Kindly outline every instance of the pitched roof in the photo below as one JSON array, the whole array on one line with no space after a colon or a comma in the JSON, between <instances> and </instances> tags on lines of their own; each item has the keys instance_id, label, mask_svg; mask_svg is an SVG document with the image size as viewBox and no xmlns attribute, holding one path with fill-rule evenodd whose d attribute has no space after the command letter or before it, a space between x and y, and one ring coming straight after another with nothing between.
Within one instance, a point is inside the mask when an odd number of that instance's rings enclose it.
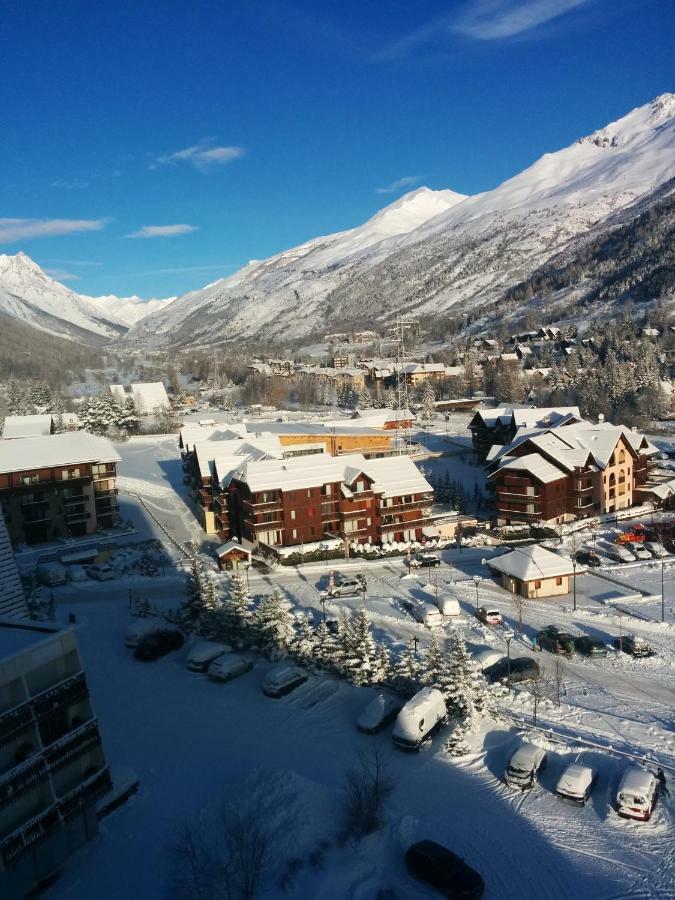
<instances>
[{"instance_id":1,"label":"pitched roof","mask_svg":"<svg viewBox=\"0 0 675 900\"><path fill-rule=\"evenodd\" d=\"M131 391L136 405L140 412L149 413L155 409L161 407L169 407L170 403L163 382L155 382L153 383L131 383Z\"/></svg>"},{"instance_id":2,"label":"pitched roof","mask_svg":"<svg viewBox=\"0 0 675 900\"><path fill-rule=\"evenodd\" d=\"M18 570L3 516L0 511L0 616L7 617L18 617L23 618L28 616L28 610L25 602L24 593Z\"/></svg>"},{"instance_id":3,"label":"pitched roof","mask_svg":"<svg viewBox=\"0 0 675 900\"><path fill-rule=\"evenodd\" d=\"M123 385L119 384L109 384L109 390L114 399L119 402L124 403L126 400L127 394L125 389Z\"/></svg>"},{"instance_id":4,"label":"pitched roof","mask_svg":"<svg viewBox=\"0 0 675 900\"><path fill-rule=\"evenodd\" d=\"M566 477L566 473L549 462L537 453L532 453L521 457L513 458L501 465L497 472L501 472L505 470L514 471L526 471L542 483L549 483ZM494 473L489 477L493 477L498 473Z\"/></svg>"},{"instance_id":5,"label":"pitched roof","mask_svg":"<svg viewBox=\"0 0 675 900\"><path fill-rule=\"evenodd\" d=\"M526 582L574 574L574 568L571 560L563 557L539 545L535 544L527 547L519 548L495 559L488 560L486 565L490 568ZM586 571L584 567L577 564L576 573L580 574Z\"/></svg>"},{"instance_id":6,"label":"pitched roof","mask_svg":"<svg viewBox=\"0 0 675 900\"><path fill-rule=\"evenodd\" d=\"M107 439L81 431L74 431L60 434L30 438L24 438L11 441L0 441L0 473L21 472L57 466L75 465L81 463L120 462L120 458L113 446Z\"/></svg>"},{"instance_id":7,"label":"pitched roof","mask_svg":"<svg viewBox=\"0 0 675 900\"><path fill-rule=\"evenodd\" d=\"M17 439L21 438L42 436L51 434L52 424L52 414L39 414L37 415L10 415L5 418L2 435L3 439Z\"/></svg>"}]
</instances>

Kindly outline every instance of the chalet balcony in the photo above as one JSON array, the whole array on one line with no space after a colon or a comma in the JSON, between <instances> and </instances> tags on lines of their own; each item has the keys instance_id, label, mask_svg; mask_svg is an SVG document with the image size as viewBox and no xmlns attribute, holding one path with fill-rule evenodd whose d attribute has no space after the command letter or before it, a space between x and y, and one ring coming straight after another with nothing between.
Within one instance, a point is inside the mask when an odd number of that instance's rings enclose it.
<instances>
[{"instance_id":1,"label":"chalet balcony","mask_svg":"<svg viewBox=\"0 0 675 900\"><path fill-rule=\"evenodd\" d=\"M34 818L0 841L0 859L7 868L25 852L51 835L69 821L75 818L88 808L92 806L102 797L112 789L112 784L109 769L105 768L96 773L47 810Z\"/></svg>"},{"instance_id":2,"label":"chalet balcony","mask_svg":"<svg viewBox=\"0 0 675 900\"><path fill-rule=\"evenodd\" d=\"M31 704L35 718L38 721L54 712L57 708L71 705L87 698L89 693L84 672L68 678L56 685L45 690L26 703ZM3 716L0 720L0 727L2 723Z\"/></svg>"},{"instance_id":3,"label":"chalet balcony","mask_svg":"<svg viewBox=\"0 0 675 900\"><path fill-rule=\"evenodd\" d=\"M101 745L101 737L99 732L97 720L93 719L78 728L74 731L69 733L46 749L43 756L51 770L57 770L78 757Z\"/></svg>"},{"instance_id":4,"label":"chalet balcony","mask_svg":"<svg viewBox=\"0 0 675 900\"><path fill-rule=\"evenodd\" d=\"M119 488L111 488L101 489L95 486L94 489L94 493L95 499L108 498L115 498L119 492Z\"/></svg>"},{"instance_id":5,"label":"chalet balcony","mask_svg":"<svg viewBox=\"0 0 675 900\"><path fill-rule=\"evenodd\" d=\"M23 521L24 525L30 524L34 524L51 521L52 516L48 507L43 509L39 507L34 509L29 508L23 516Z\"/></svg>"},{"instance_id":6,"label":"chalet balcony","mask_svg":"<svg viewBox=\"0 0 675 900\"><path fill-rule=\"evenodd\" d=\"M421 516L416 518L396 521L395 522L385 521L385 518L383 517L379 528L383 531L399 530L419 526L423 526L428 524L428 516Z\"/></svg>"},{"instance_id":7,"label":"chalet balcony","mask_svg":"<svg viewBox=\"0 0 675 900\"><path fill-rule=\"evenodd\" d=\"M43 505L47 505L49 501L48 497L36 497L32 495L27 496L22 498L20 504L22 508L30 508L39 507Z\"/></svg>"},{"instance_id":8,"label":"chalet balcony","mask_svg":"<svg viewBox=\"0 0 675 900\"><path fill-rule=\"evenodd\" d=\"M89 518L89 511L87 507L84 503L81 503L67 508L64 511L64 515L67 522L85 520Z\"/></svg>"},{"instance_id":9,"label":"chalet balcony","mask_svg":"<svg viewBox=\"0 0 675 900\"><path fill-rule=\"evenodd\" d=\"M513 491L499 490L497 496L509 502L539 502L541 499L541 494L539 493L528 494L520 491Z\"/></svg>"},{"instance_id":10,"label":"chalet balcony","mask_svg":"<svg viewBox=\"0 0 675 900\"><path fill-rule=\"evenodd\" d=\"M274 506L282 506L282 498L275 498L267 501L261 501L249 502L250 507L256 510Z\"/></svg>"},{"instance_id":11,"label":"chalet balcony","mask_svg":"<svg viewBox=\"0 0 675 900\"><path fill-rule=\"evenodd\" d=\"M29 759L19 767L14 769L0 779L0 810L4 809L13 804L15 800L31 792L35 786L46 780L49 774L48 766L43 756L37 756Z\"/></svg>"},{"instance_id":12,"label":"chalet balcony","mask_svg":"<svg viewBox=\"0 0 675 900\"><path fill-rule=\"evenodd\" d=\"M283 525L283 519L280 515L272 519L265 520L259 519L245 518L243 523L254 529L264 529L270 527L280 526Z\"/></svg>"}]
</instances>

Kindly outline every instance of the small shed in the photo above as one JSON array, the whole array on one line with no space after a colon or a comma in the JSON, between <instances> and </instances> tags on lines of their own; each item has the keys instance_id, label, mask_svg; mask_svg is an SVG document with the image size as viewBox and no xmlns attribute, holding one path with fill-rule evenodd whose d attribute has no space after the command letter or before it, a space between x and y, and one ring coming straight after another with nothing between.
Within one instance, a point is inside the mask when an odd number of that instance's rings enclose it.
<instances>
[{"instance_id":1,"label":"small shed","mask_svg":"<svg viewBox=\"0 0 675 900\"><path fill-rule=\"evenodd\" d=\"M519 548L500 557L487 561L488 568L499 574L501 585L507 590L527 598L562 596L570 593L573 589L572 579L575 575L575 567L571 559L562 556L538 545L533 545ZM586 573L586 568L576 563L576 575Z\"/></svg>"},{"instance_id":2,"label":"small shed","mask_svg":"<svg viewBox=\"0 0 675 900\"><path fill-rule=\"evenodd\" d=\"M232 539L221 546L216 552L218 562L218 566L221 571L237 571L241 568L247 568L251 563L253 545L249 542L245 540L240 541L236 539Z\"/></svg>"}]
</instances>

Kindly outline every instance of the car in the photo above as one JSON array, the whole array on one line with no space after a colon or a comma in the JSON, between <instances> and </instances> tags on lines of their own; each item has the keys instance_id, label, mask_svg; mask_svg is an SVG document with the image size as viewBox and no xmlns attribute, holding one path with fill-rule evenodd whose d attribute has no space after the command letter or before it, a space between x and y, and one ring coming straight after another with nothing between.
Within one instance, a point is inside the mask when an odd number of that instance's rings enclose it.
<instances>
[{"instance_id":1,"label":"car","mask_svg":"<svg viewBox=\"0 0 675 900\"><path fill-rule=\"evenodd\" d=\"M517 787L523 790L533 788L539 773L546 765L547 755L545 750L527 742L523 742L512 755L505 771L505 782L508 786Z\"/></svg>"},{"instance_id":2,"label":"car","mask_svg":"<svg viewBox=\"0 0 675 900\"><path fill-rule=\"evenodd\" d=\"M411 603L410 613L417 622L429 628L440 627L443 625L443 617L440 611L435 605L431 606L421 602Z\"/></svg>"},{"instance_id":3,"label":"car","mask_svg":"<svg viewBox=\"0 0 675 900\"><path fill-rule=\"evenodd\" d=\"M644 546L654 557L659 558L668 556L668 553L664 546L661 542L657 541L646 541Z\"/></svg>"},{"instance_id":4,"label":"car","mask_svg":"<svg viewBox=\"0 0 675 900\"><path fill-rule=\"evenodd\" d=\"M110 565L103 563L97 563L87 567L87 575L94 580L103 581L114 579L114 571Z\"/></svg>"},{"instance_id":5,"label":"car","mask_svg":"<svg viewBox=\"0 0 675 900\"><path fill-rule=\"evenodd\" d=\"M223 643L211 641L199 641L189 651L187 662L187 667L190 671L197 672L206 672L213 661L223 654L231 650L230 646Z\"/></svg>"},{"instance_id":6,"label":"car","mask_svg":"<svg viewBox=\"0 0 675 900\"><path fill-rule=\"evenodd\" d=\"M539 647L552 653L571 657L575 654L574 636L568 633L562 632L556 626L552 625L545 628L539 631L536 636Z\"/></svg>"},{"instance_id":7,"label":"car","mask_svg":"<svg viewBox=\"0 0 675 900\"><path fill-rule=\"evenodd\" d=\"M603 658L607 656L608 650L606 644L599 640L598 640L585 635L574 638L574 646L577 652L584 656L591 658Z\"/></svg>"},{"instance_id":8,"label":"car","mask_svg":"<svg viewBox=\"0 0 675 900\"><path fill-rule=\"evenodd\" d=\"M650 818L656 803L658 783L654 775L650 772L637 765L631 765L625 770L618 788L616 798L616 808L619 816L647 822Z\"/></svg>"},{"instance_id":9,"label":"car","mask_svg":"<svg viewBox=\"0 0 675 900\"><path fill-rule=\"evenodd\" d=\"M162 629L146 636L140 641L134 652L135 658L142 661L154 661L169 653L179 649L183 646L184 638L181 632L173 629Z\"/></svg>"},{"instance_id":10,"label":"car","mask_svg":"<svg viewBox=\"0 0 675 900\"><path fill-rule=\"evenodd\" d=\"M286 664L282 664L275 667L269 671L263 682L262 691L265 696L272 698L280 698L290 693L302 684L308 680L308 675L303 669Z\"/></svg>"},{"instance_id":11,"label":"car","mask_svg":"<svg viewBox=\"0 0 675 900\"><path fill-rule=\"evenodd\" d=\"M654 652L650 645L643 639L633 634L627 634L613 640L613 645L624 652L637 658L643 658L652 656Z\"/></svg>"},{"instance_id":12,"label":"car","mask_svg":"<svg viewBox=\"0 0 675 900\"><path fill-rule=\"evenodd\" d=\"M572 763L565 768L556 785L555 792L560 798L582 806L588 801L597 778L597 773L590 767L576 763Z\"/></svg>"},{"instance_id":13,"label":"car","mask_svg":"<svg viewBox=\"0 0 675 900\"><path fill-rule=\"evenodd\" d=\"M239 676L253 668L253 662L237 655L228 653L224 653L212 661L208 667L207 674L215 680L226 682L231 680Z\"/></svg>"},{"instance_id":14,"label":"car","mask_svg":"<svg viewBox=\"0 0 675 900\"><path fill-rule=\"evenodd\" d=\"M357 719L357 729L366 734L376 734L396 719L402 707L401 701L394 697L380 693L366 706Z\"/></svg>"},{"instance_id":15,"label":"car","mask_svg":"<svg viewBox=\"0 0 675 900\"><path fill-rule=\"evenodd\" d=\"M460 857L445 847L431 840L423 840L409 847L405 855L405 864L410 874L415 878L426 882L441 891L445 896L454 900L477 900L483 896L485 888L484 879Z\"/></svg>"},{"instance_id":16,"label":"car","mask_svg":"<svg viewBox=\"0 0 675 900\"><path fill-rule=\"evenodd\" d=\"M325 591L323 595L334 598L345 597L349 597L361 594L365 591L366 587L365 576L355 576L357 577L341 580Z\"/></svg>"},{"instance_id":17,"label":"car","mask_svg":"<svg viewBox=\"0 0 675 900\"><path fill-rule=\"evenodd\" d=\"M503 652L490 647L484 647L478 650L475 655L475 660L479 668L484 672L489 668L505 659Z\"/></svg>"},{"instance_id":18,"label":"car","mask_svg":"<svg viewBox=\"0 0 675 900\"><path fill-rule=\"evenodd\" d=\"M502 625L502 617L500 611L494 608L479 607L475 612L476 618L484 624L487 625Z\"/></svg>"},{"instance_id":19,"label":"car","mask_svg":"<svg viewBox=\"0 0 675 900\"><path fill-rule=\"evenodd\" d=\"M409 564L410 568L437 567L441 565L441 559L436 554L426 553L422 553L411 559Z\"/></svg>"},{"instance_id":20,"label":"car","mask_svg":"<svg viewBox=\"0 0 675 900\"><path fill-rule=\"evenodd\" d=\"M574 556L575 561L589 567L597 567L601 566L601 561L598 555L594 551L586 550L579 550Z\"/></svg>"},{"instance_id":21,"label":"car","mask_svg":"<svg viewBox=\"0 0 675 900\"><path fill-rule=\"evenodd\" d=\"M651 553L644 545L635 543L631 545L630 549L638 560L651 560L653 557Z\"/></svg>"},{"instance_id":22,"label":"car","mask_svg":"<svg viewBox=\"0 0 675 900\"><path fill-rule=\"evenodd\" d=\"M517 683L530 680L539 672L539 666L537 662L529 657L519 657L510 660L503 658L498 662L484 669L484 674L487 679L493 682L501 681L508 678L510 668L510 683Z\"/></svg>"}]
</instances>

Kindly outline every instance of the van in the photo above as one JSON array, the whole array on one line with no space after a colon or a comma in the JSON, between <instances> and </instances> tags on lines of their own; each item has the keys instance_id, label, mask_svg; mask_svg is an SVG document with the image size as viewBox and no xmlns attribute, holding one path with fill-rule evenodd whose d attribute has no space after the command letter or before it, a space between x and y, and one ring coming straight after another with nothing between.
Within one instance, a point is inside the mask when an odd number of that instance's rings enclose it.
<instances>
[{"instance_id":1,"label":"van","mask_svg":"<svg viewBox=\"0 0 675 900\"><path fill-rule=\"evenodd\" d=\"M210 641L199 641L189 651L187 662L187 667L190 671L197 672L205 672L213 661L223 654L230 651L231 647L222 643Z\"/></svg>"},{"instance_id":2,"label":"van","mask_svg":"<svg viewBox=\"0 0 675 900\"><path fill-rule=\"evenodd\" d=\"M436 606L432 606L422 603L413 603L411 612L416 621L429 628L439 627L443 625L443 618L440 611Z\"/></svg>"},{"instance_id":3,"label":"van","mask_svg":"<svg viewBox=\"0 0 675 900\"><path fill-rule=\"evenodd\" d=\"M449 594L438 596L436 604L442 616L461 616L461 610L458 599L455 595Z\"/></svg>"},{"instance_id":4,"label":"van","mask_svg":"<svg viewBox=\"0 0 675 900\"><path fill-rule=\"evenodd\" d=\"M114 578L114 572L111 566L105 563L95 563L87 568L87 575L94 580L102 581L113 580Z\"/></svg>"},{"instance_id":5,"label":"van","mask_svg":"<svg viewBox=\"0 0 675 900\"><path fill-rule=\"evenodd\" d=\"M614 544L607 541L597 541L596 546L597 551L601 553L610 559L616 562L634 562L636 557L623 546L619 544Z\"/></svg>"},{"instance_id":6,"label":"van","mask_svg":"<svg viewBox=\"0 0 675 900\"><path fill-rule=\"evenodd\" d=\"M239 676L252 669L253 665L252 661L246 659L229 653L225 653L220 655L211 662L208 667L208 675L215 680L226 682L231 680Z\"/></svg>"},{"instance_id":7,"label":"van","mask_svg":"<svg viewBox=\"0 0 675 900\"><path fill-rule=\"evenodd\" d=\"M50 587L66 583L66 569L61 563L55 562L48 562L37 565L37 579L42 584Z\"/></svg>"},{"instance_id":8,"label":"van","mask_svg":"<svg viewBox=\"0 0 675 900\"><path fill-rule=\"evenodd\" d=\"M616 808L619 815L625 818L630 818L642 821L649 821L656 802L657 788L657 779L652 773L638 766L634 765L627 768L624 773L617 792L616 803Z\"/></svg>"},{"instance_id":9,"label":"van","mask_svg":"<svg viewBox=\"0 0 675 900\"><path fill-rule=\"evenodd\" d=\"M129 649L136 649L143 638L160 631L166 626L158 619L146 619L138 619L129 624L125 632L125 646Z\"/></svg>"},{"instance_id":10,"label":"van","mask_svg":"<svg viewBox=\"0 0 675 900\"><path fill-rule=\"evenodd\" d=\"M430 687L425 687L409 700L398 714L392 735L394 743L402 749L413 750L418 750L424 741L432 735L447 719L447 711L445 701L441 692L437 689Z\"/></svg>"},{"instance_id":11,"label":"van","mask_svg":"<svg viewBox=\"0 0 675 900\"><path fill-rule=\"evenodd\" d=\"M505 774L506 785L524 790L534 787L539 772L546 764L546 750L526 742L521 744L512 756L507 766Z\"/></svg>"},{"instance_id":12,"label":"van","mask_svg":"<svg viewBox=\"0 0 675 900\"><path fill-rule=\"evenodd\" d=\"M477 652L475 657L476 661L482 672L501 661L504 657L503 652L487 647L485 647Z\"/></svg>"}]
</instances>

